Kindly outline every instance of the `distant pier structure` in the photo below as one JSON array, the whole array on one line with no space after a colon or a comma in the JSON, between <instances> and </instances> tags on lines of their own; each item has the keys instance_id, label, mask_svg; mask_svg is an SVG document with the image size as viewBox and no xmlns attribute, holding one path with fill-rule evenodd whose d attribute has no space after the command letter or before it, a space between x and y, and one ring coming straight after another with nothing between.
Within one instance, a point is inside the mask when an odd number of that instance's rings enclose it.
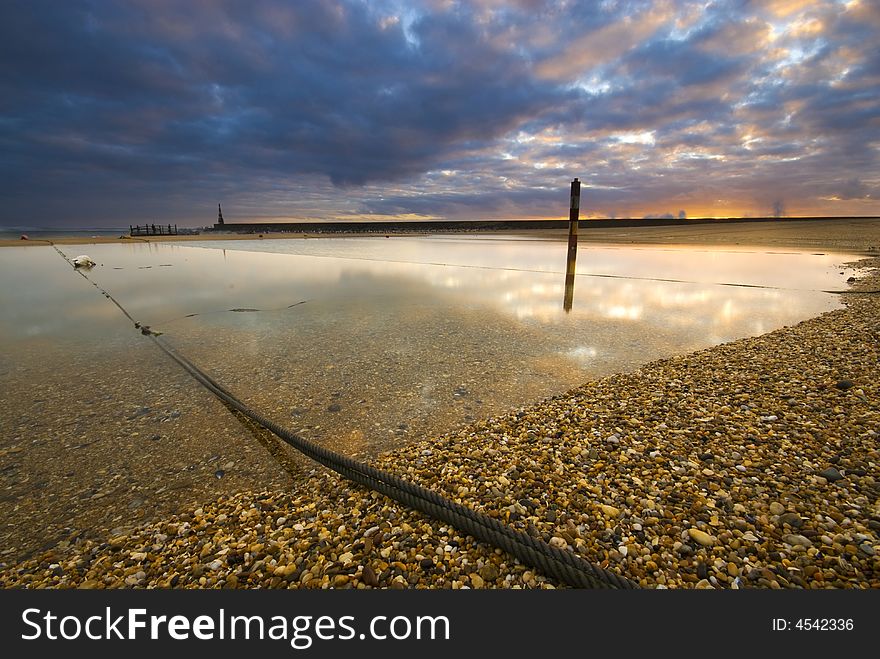
<instances>
[{"instance_id":1,"label":"distant pier structure","mask_svg":"<svg viewBox=\"0 0 880 659\"><path fill-rule=\"evenodd\" d=\"M142 226L136 225L130 225L130 235L133 236L170 235L178 235L178 229L177 225L163 225L150 224Z\"/></svg>"}]
</instances>

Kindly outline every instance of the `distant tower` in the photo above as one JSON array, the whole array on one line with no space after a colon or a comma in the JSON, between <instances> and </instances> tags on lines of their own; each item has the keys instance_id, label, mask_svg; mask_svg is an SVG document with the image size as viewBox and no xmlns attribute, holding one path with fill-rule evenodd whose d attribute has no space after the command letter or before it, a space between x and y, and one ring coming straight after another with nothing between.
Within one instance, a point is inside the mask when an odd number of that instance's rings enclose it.
<instances>
[{"instance_id":1,"label":"distant tower","mask_svg":"<svg viewBox=\"0 0 880 659\"><path fill-rule=\"evenodd\" d=\"M222 225L224 224L224 220L222 214L222 210L220 205L218 202L218 224Z\"/></svg>"}]
</instances>

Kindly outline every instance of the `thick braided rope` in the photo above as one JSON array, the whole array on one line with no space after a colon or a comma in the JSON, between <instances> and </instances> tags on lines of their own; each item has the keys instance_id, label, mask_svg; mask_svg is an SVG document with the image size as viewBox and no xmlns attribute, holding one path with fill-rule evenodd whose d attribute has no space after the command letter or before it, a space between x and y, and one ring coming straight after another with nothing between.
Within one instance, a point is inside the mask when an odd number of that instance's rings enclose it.
<instances>
[{"instance_id":1,"label":"thick braided rope","mask_svg":"<svg viewBox=\"0 0 880 659\"><path fill-rule=\"evenodd\" d=\"M458 504L430 490L315 444L289 431L246 405L198 367L155 336L150 335L157 345L204 386L226 403L309 457L349 479L377 491L395 500L455 526L478 539L503 549L526 563L572 586L584 588L637 588L636 584L621 576L594 565L571 552L560 549L504 524L493 518Z\"/></svg>"}]
</instances>

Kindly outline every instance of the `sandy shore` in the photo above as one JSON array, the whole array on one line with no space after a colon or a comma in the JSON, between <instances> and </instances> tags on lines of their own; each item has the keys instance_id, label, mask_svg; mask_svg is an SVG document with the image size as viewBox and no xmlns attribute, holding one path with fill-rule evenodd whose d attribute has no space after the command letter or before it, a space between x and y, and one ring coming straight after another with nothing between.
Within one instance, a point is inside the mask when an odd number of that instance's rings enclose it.
<instances>
[{"instance_id":1,"label":"sandy shore","mask_svg":"<svg viewBox=\"0 0 880 659\"><path fill-rule=\"evenodd\" d=\"M880 588L880 517L878 373L880 335L879 258L860 262L869 272L844 295L845 307L793 326L681 357L653 362L632 373L608 377L444 436L429 438L379 457L376 464L639 582L644 587L731 588ZM352 587L527 588L560 586L503 553L316 467L293 491L245 492L211 501L177 516L140 526L125 535L81 542L2 569L0 583L3 587ZM597 240L670 244L739 244L849 250L876 255L880 232L877 221L853 221L849 224L768 227L730 226L584 232Z\"/></svg>"},{"instance_id":2,"label":"sandy shore","mask_svg":"<svg viewBox=\"0 0 880 659\"><path fill-rule=\"evenodd\" d=\"M608 243L622 243L682 245L732 245L837 250L853 251L876 255L880 255L880 219L854 218L848 219L821 221L788 221L777 224L767 223L681 226L620 229L587 229L580 232L580 240ZM561 236L565 233L549 231L540 233Z\"/></svg>"},{"instance_id":3,"label":"sandy shore","mask_svg":"<svg viewBox=\"0 0 880 659\"><path fill-rule=\"evenodd\" d=\"M92 237L70 236L62 236L23 240L19 239L0 239L0 247L45 246L51 243L59 245L78 245L128 243L132 242L155 243L203 241L208 240L274 240L305 239L318 237L317 235L286 233L266 234L261 238L258 234L216 233L212 232L195 235L153 236L146 237L112 236L96 236ZM333 237L341 234L329 234L321 237Z\"/></svg>"}]
</instances>

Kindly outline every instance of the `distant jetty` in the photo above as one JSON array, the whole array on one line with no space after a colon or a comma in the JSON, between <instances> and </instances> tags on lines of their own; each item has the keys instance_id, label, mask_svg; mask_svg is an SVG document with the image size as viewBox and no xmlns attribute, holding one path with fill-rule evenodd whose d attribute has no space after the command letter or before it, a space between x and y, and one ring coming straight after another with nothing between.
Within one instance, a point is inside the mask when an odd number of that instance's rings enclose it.
<instances>
[{"instance_id":1,"label":"distant jetty","mask_svg":"<svg viewBox=\"0 0 880 659\"><path fill-rule=\"evenodd\" d=\"M378 234L425 233L510 232L555 229L562 230L568 228L568 220L497 220L453 221L444 220L440 221L382 221L251 223L241 223L219 222L214 224L214 230L241 233L374 233ZM616 219L581 219L578 226L583 229L653 227L688 226L704 224L811 221L853 219L851 215L838 217L810 217L696 218L690 219L670 218ZM874 216L860 219L880 219Z\"/></svg>"}]
</instances>

